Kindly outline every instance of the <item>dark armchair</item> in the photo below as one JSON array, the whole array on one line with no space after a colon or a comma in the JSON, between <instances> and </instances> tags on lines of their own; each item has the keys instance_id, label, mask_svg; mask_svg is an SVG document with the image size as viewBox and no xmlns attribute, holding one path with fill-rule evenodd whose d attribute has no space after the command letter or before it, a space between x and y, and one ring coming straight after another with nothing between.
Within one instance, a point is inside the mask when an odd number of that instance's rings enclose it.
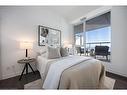
<instances>
[{"instance_id":1,"label":"dark armchair","mask_svg":"<svg viewBox=\"0 0 127 95\"><path fill-rule=\"evenodd\" d=\"M108 59L109 51L108 53L109 49L109 47L107 46L95 46L95 57L96 59L96 55L106 56L107 61Z\"/></svg>"}]
</instances>

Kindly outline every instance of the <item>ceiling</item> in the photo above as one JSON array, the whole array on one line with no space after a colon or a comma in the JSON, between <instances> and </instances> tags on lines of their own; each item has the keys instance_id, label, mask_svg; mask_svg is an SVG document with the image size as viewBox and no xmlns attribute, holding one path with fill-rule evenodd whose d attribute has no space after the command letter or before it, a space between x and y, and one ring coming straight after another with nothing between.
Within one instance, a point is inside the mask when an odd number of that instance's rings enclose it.
<instances>
[{"instance_id":1,"label":"ceiling","mask_svg":"<svg viewBox=\"0 0 127 95\"><path fill-rule=\"evenodd\" d=\"M26 7L29 8L41 8L39 9L43 8L47 10L49 10L55 13L60 15L65 18L68 22L71 22L79 18L84 16L88 13L100 7L103 7L101 6L87 6L89 5L85 6L75 6L69 5L71 6L35 6L37 7L30 6ZM21 7L23 6L19 6L17 7ZM3 9L3 6L2 7Z\"/></svg>"},{"instance_id":2,"label":"ceiling","mask_svg":"<svg viewBox=\"0 0 127 95\"><path fill-rule=\"evenodd\" d=\"M49 6L46 8L50 9L50 10L55 12L59 14L65 18L70 22L74 21L75 19L80 18L80 17L85 15L91 11L92 11L102 6Z\"/></svg>"}]
</instances>

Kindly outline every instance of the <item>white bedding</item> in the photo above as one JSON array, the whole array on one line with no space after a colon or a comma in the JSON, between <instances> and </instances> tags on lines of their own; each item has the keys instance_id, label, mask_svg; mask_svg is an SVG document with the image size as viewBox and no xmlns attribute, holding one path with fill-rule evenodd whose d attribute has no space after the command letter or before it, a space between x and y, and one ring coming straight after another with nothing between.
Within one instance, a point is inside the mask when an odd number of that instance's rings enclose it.
<instances>
[{"instance_id":1,"label":"white bedding","mask_svg":"<svg viewBox=\"0 0 127 95\"><path fill-rule=\"evenodd\" d=\"M64 70L74 65L78 64L83 61L91 59L88 57L81 56L83 57L79 56L69 56L61 60L56 61L54 64L51 64L50 68L47 75L43 85L44 90L45 89L57 89L58 87L59 82L60 78L61 75Z\"/></svg>"},{"instance_id":2,"label":"white bedding","mask_svg":"<svg viewBox=\"0 0 127 95\"><path fill-rule=\"evenodd\" d=\"M71 85L72 85L72 87L70 85L70 88L86 88L91 87L91 88L98 87L101 83L102 85L101 80L103 80L104 72L105 71L103 66L100 61L94 59L94 60L89 57L79 56L71 56L63 57L55 59L46 59L46 58L42 56L38 56L37 58L38 64L37 63L37 68L39 71L41 75L43 86L44 89L54 89L58 88L58 84L59 86L61 88L68 88L68 85L63 85L68 83L70 79L72 81L68 84ZM71 67L71 66L78 69L69 69L71 70L67 69ZM75 66L79 63L83 63L81 65ZM78 75L78 77L75 76L76 72ZM73 86L76 82L77 85L75 86ZM64 70L65 71L67 71L63 73L65 74L62 74ZM73 76L72 72L75 72ZM84 83L84 84L82 87L81 85ZM59 85L59 81L61 84ZM90 62L89 60L90 58ZM48 67L50 68L47 68ZM85 76L82 76L83 75ZM89 81L91 82L88 82Z\"/></svg>"},{"instance_id":3,"label":"white bedding","mask_svg":"<svg viewBox=\"0 0 127 95\"><path fill-rule=\"evenodd\" d=\"M66 57L62 57L55 59L48 59L43 56L38 56L37 59L37 68L41 75L42 78L45 71L47 64L47 63L61 59L64 59Z\"/></svg>"},{"instance_id":4,"label":"white bedding","mask_svg":"<svg viewBox=\"0 0 127 95\"><path fill-rule=\"evenodd\" d=\"M38 56L37 59L37 68L41 75L41 77L43 77L43 73L44 74L47 63L51 61L55 60L57 59L46 59L46 58L42 56Z\"/></svg>"}]
</instances>

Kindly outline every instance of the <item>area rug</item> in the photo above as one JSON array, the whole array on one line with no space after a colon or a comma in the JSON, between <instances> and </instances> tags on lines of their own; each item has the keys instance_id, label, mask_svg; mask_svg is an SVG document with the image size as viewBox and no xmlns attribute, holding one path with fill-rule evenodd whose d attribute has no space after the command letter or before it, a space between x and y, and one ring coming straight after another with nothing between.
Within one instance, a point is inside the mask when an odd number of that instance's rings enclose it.
<instances>
[{"instance_id":1,"label":"area rug","mask_svg":"<svg viewBox=\"0 0 127 95\"><path fill-rule=\"evenodd\" d=\"M37 79L39 80L36 80L27 84L24 85L24 89L42 89L42 83L41 79ZM107 77L105 79L104 88L107 89L113 89L115 82L115 80L111 78Z\"/></svg>"}]
</instances>

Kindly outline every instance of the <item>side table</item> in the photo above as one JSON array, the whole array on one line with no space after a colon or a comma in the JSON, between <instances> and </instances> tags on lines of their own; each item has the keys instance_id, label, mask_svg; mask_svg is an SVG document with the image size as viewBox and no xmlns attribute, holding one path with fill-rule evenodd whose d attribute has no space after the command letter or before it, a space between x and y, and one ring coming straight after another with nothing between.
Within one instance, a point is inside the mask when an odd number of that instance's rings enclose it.
<instances>
[{"instance_id":1,"label":"side table","mask_svg":"<svg viewBox=\"0 0 127 95\"><path fill-rule=\"evenodd\" d=\"M29 58L27 59L23 59L16 61L20 64L25 64L24 68L20 76L19 80L21 80L22 77L25 70L26 70L26 74L28 74L28 65L33 72L34 73L35 73L31 65L29 64L37 61L36 60L35 58Z\"/></svg>"}]
</instances>

